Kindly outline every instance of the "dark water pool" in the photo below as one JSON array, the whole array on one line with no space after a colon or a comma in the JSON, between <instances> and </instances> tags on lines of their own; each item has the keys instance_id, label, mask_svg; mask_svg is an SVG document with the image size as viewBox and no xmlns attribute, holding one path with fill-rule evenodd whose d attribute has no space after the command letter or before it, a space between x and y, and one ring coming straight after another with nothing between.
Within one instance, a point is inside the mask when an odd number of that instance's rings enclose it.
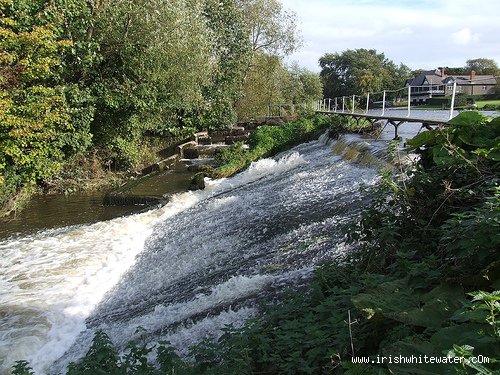
<instances>
[{"instance_id":1,"label":"dark water pool","mask_svg":"<svg viewBox=\"0 0 500 375\"><path fill-rule=\"evenodd\" d=\"M41 230L80 224L87 224L111 219L143 210L146 207L140 206L103 206L104 191L84 194L72 195L67 196L62 194L45 196L37 196L32 199L24 209L15 215L0 219L0 239L22 234L32 233Z\"/></svg>"}]
</instances>

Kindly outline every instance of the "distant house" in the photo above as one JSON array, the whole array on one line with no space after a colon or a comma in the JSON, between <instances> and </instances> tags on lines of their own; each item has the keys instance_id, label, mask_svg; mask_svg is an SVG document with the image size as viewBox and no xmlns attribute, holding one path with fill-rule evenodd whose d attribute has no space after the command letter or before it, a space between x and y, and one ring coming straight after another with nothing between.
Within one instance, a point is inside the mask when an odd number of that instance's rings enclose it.
<instances>
[{"instance_id":1,"label":"distant house","mask_svg":"<svg viewBox=\"0 0 500 375\"><path fill-rule=\"evenodd\" d=\"M476 75L475 70L468 75L446 75L443 67L437 70L425 71L411 79L407 80L406 86L411 86L410 93L410 99L412 103L425 103L430 98L447 96L452 95L454 81L457 83L456 94L475 95L495 94L496 88L496 78L492 75Z\"/></svg>"}]
</instances>

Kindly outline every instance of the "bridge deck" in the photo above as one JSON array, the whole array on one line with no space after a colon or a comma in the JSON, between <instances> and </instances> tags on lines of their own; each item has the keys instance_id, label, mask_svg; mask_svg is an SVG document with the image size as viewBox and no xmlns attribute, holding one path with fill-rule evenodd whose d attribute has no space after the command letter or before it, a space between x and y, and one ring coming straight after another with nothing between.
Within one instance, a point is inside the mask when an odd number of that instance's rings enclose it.
<instances>
[{"instance_id":1,"label":"bridge deck","mask_svg":"<svg viewBox=\"0 0 500 375\"><path fill-rule=\"evenodd\" d=\"M364 118L370 120L383 120L388 121L392 123L397 122L400 124L405 122L420 123L425 123L431 125L444 125L448 124L448 120L427 119L407 117L400 117L394 116L380 115L345 112L338 112L319 110L318 113L329 114L334 114L346 116L350 116L356 118Z\"/></svg>"}]
</instances>

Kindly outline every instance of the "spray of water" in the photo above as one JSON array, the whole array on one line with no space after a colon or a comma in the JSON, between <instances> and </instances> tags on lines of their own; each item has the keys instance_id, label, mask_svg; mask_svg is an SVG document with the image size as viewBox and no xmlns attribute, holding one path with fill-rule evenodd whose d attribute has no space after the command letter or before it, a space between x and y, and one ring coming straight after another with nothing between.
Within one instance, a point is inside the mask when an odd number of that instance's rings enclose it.
<instances>
[{"instance_id":1,"label":"spray of water","mask_svg":"<svg viewBox=\"0 0 500 375\"><path fill-rule=\"evenodd\" d=\"M155 339L168 339L185 356L189 346L208 336L217 337L226 323L239 324L256 313L259 301L278 297L287 287L298 288L306 283L317 263L346 251L338 226L356 216L367 198L360 192L360 186L373 184L377 179L377 172L371 167L349 163L334 153L324 136L320 141L304 144L273 159L263 159L251 165L249 169L232 178L207 182L207 190L178 194L164 207L143 213L94 224L52 230L0 242L0 310L0 372L5 374L16 360L28 359L38 374L63 370L66 365L84 355L95 331L99 329L106 331L117 345L123 347L140 325Z\"/></svg>"}]
</instances>

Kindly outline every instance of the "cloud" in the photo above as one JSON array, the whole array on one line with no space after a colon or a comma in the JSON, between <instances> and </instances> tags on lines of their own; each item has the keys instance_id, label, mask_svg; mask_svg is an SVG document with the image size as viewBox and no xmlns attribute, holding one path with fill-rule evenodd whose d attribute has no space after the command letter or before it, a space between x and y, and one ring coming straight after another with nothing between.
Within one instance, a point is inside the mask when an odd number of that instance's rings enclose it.
<instances>
[{"instance_id":1,"label":"cloud","mask_svg":"<svg viewBox=\"0 0 500 375\"><path fill-rule=\"evenodd\" d=\"M460 67L464 65L467 59L480 57L491 58L500 62L500 50L498 46L500 1L489 0L487 13L484 8L471 6L470 0L303 0L281 0L285 7L296 12L298 17L304 39L304 48L289 58L312 70L319 71L318 60L325 53L341 52L347 49L364 48L373 48L383 53L397 64L401 62L413 68L431 69L440 66Z\"/></svg>"},{"instance_id":2,"label":"cloud","mask_svg":"<svg viewBox=\"0 0 500 375\"><path fill-rule=\"evenodd\" d=\"M466 45L470 43L471 42L478 42L479 40L480 34L476 33L473 34L469 28L464 28L452 34L452 39L455 44L462 45Z\"/></svg>"}]
</instances>

